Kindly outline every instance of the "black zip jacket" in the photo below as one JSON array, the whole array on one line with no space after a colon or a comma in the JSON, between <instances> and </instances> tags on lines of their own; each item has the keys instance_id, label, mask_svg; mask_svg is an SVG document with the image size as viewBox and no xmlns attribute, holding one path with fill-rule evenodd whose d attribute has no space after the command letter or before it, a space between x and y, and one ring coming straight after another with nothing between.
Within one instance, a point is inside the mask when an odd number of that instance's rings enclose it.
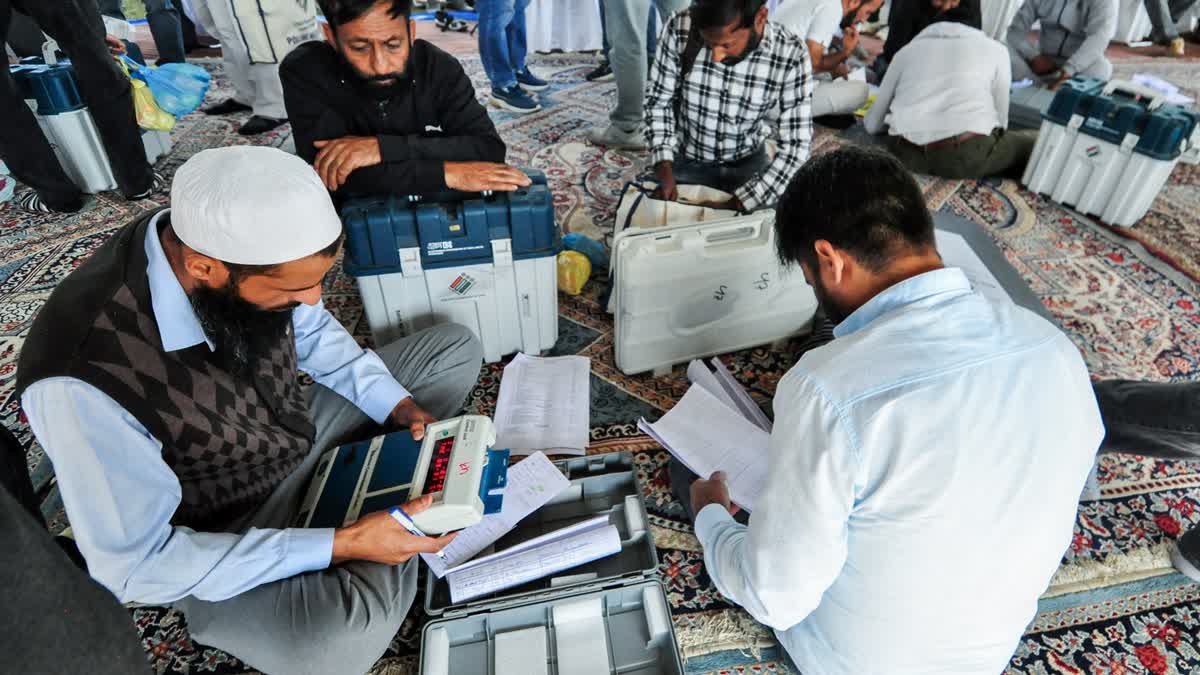
<instances>
[{"instance_id":1,"label":"black zip jacket","mask_svg":"<svg viewBox=\"0 0 1200 675\"><path fill-rule=\"evenodd\" d=\"M313 142L351 136L377 136L383 163L353 171L335 196L386 194L423 194L446 190L443 161L505 161L506 148L483 106L478 103L474 86L457 59L422 39L413 43L408 69L412 76L388 88L376 89L359 80L328 42L310 42L300 45L285 58L280 67L285 103L299 156L313 164L318 151Z\"/></svg>"}]
</instances>

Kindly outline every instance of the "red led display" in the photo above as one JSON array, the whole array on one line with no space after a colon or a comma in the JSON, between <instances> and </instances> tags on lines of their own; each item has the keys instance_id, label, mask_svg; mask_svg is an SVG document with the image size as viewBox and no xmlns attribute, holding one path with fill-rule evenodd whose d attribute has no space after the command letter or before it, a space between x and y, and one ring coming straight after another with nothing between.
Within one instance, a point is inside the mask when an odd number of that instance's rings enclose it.
<instances>
[{"instance_id":1,"label":"red led display","mask_svg":"<svg viewBox=\"0 0 1200 675\"><path fill-rule=\"evenodd\" d=\"M449 437L435 442L432 455L423 488L421 494L431 494L443 491L447 477L455 438Z\"/></svg>"}]
</instances>

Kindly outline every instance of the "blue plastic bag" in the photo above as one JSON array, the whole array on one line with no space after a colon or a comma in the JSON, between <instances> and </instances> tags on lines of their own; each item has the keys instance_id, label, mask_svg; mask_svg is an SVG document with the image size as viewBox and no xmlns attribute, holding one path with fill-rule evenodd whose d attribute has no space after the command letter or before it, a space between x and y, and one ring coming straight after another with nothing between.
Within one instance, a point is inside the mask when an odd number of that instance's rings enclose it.
<instances>
[{"instance_id":1,"label":"blue plastic bag","mask_svg":"<svg viewBox=\"0 0 1200 675\"><path fill-rule=\"evenodd\" d=\"M128 67L132 76L144 81L149 87L159 107L177 117L183 116L196 110L202 102L210 83L210 74L203 68L195 65L183 63L170 63L154 68L143 66L122 54L122 59Z\"/></svg>"},{"instance_id":2,"label":"blue plastic bag","mask_svg":"<svg viewBox=\"0 0 1200 675\"><path fill-rule=\"evenodd\" d=\"M608 255L604 245L597 241L579 233L569 233L562 236L563 247L581 253L587 257L593 269L602 270L608 268Z\"/></svg>"}]
</instances>

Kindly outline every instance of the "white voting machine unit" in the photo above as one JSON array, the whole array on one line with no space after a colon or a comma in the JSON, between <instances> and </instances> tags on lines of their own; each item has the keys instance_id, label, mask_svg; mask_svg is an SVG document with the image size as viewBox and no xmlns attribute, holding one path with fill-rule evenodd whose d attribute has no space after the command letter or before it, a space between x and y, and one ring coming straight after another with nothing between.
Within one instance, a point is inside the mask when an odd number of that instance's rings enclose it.
<instances>
[{"instance_id":1,"label":"white voting machine unit","mask_svg":"<svg viewBox=\"0 0 1200 675\"><path fill-rule=\"evenodd\" d=\"M490 449L486 444L495 438L487 417L469 416L444 421L428 427L425 440L419 444L408 431L395 432L335 447L322 455L295 523L302 528L343 527L370 513L389 510L423 494L435 494L434 505L412 519L427 535L470 526L487 514L500 511L503 505L503 488L506 483L508 452ZM463 433L468 424L472 431Z\"/></svg>"},{"instance_id":2,"label":"white voting machine unit","mask_svg":"<svg viewBox=\"0 0 1200 675\"><path fill-rule=\"evenodd\" d=\"M817 307L816 298L799 269L786 269L777 259L773 211L761 211L747 215L694 224L648 229L628 229L616 234L613 246L613 294L611 305L615 315L615 358L618 368L628 374L663 370L695 358L724 353L778 341L809 329Z\"/></svg>"},{"instance_id":3,"label":"white voting machine unit","mask_svg":"<svg viewBox=\"0 0 1200 675\"><path fill-rule=\"evenodd\" d=\"M574 673L604 675L683 675L663 585L657 579L657 558L632 457L623 453L572 459L554 464L570 484L494 543L496 549L516 550L507 563L487 565L487 575L474 574L469 564L460 566L467 581L502 590L467 593L455 601L456 572L452 569L441 578L431 572L426 578L425 608L432 621L426 625L421 643L421 675L517 675ZM537 539L566 532L549 546L534 546ZM600 558L588 551L606 545Z\"/></svg>"}]
</instances>

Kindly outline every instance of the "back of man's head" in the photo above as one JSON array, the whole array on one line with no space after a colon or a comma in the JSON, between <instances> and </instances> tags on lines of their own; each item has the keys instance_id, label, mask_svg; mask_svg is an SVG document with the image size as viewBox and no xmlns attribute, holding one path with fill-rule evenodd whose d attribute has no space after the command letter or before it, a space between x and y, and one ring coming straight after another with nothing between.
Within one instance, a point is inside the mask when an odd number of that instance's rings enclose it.
<instances>
[{"instance_id":1,"label":"back of man's head","mask_svg":"<svg viewBox=\"0 0 1200 675\"><path fill-rule=\"evenodd\" d=\"M689 12L694 26L699 30L717 30L728 26L738 20L738 27L748 27L753 26L757 12L766 4L766 0L693 0Z\"/></svg>"},{"instance_id":2,"label":"back of man's head","mask_svg":"<svg viewBox=\"0 0 1200 675\"><path fill-rule=\"evenodd\" d=\"M377 6L382 5L386 7L392 19L404 19L406 24L412 13L412 0L318 0L318 4L326 20L334 30L343 25L359 19Z\"/></svg>"},{"instance_id":3,"label":"back of man's head","mask_svg":"<svg viewBox=\"0 0 1200 675\"><path fill-rule=\"evenodd\" d=\"M858 146L848 146L838 150L811 158L796 173L778 204L776 226L778 251L782 261L789 264L805 263L811 268L816 266L815 242L824 240L853 257L862 267L874 273L883 273L895 259L909 254L926 252L935 246L933 223L922 193L914 178L896 158L882 151Z\"/></svg>"}]
</instances>

